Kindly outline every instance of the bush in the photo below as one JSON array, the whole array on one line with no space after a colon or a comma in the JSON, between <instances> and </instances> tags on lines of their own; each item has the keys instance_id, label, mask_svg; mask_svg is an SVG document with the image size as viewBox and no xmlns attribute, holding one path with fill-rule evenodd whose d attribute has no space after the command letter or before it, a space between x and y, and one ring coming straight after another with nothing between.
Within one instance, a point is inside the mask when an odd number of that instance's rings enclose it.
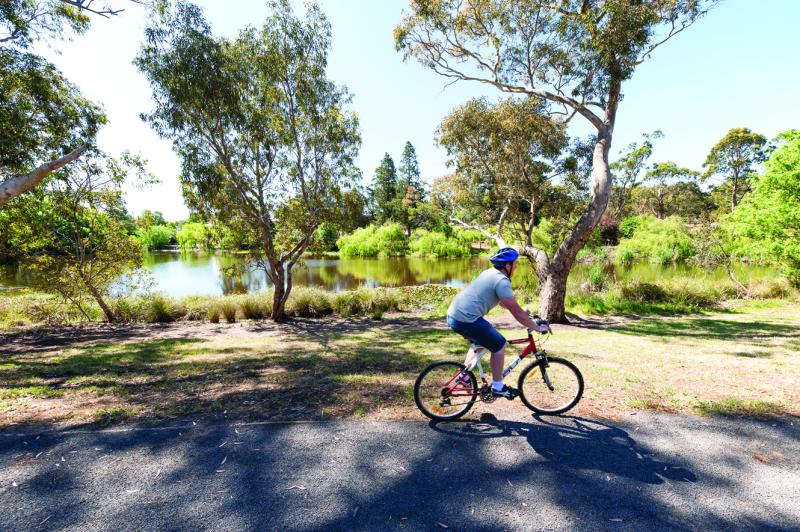
<instances>
[{"instance_id":1,"label":"bush","mask_svg":"<svg viewBox=\"0 0 800 532\"><path fill-rule=\"evenodd\" d=\"M624 266L631 266L635 262L636 256L632 250L628 249L624 249L618 251L615 258L617 263Z\"/></svg>"},{"instance_id":2,"label":"bush","mask_svg":"<svg viewBox=\"0 0 800 532\"><path fill-rule=\"evenodd\" d=\"M599 226L600 237L603 245L613 246L618 244L620 235L619 222L617 219L607 216L603 216L600 221Z\"/></svg>"},{"instance_id":3,"label":"bush","mask_svg":"<svg viewBox=\"0 0 800 532\"><path fill-rule=\"evenodd\" d=\"M137 230L136 237L145 249L149 251L166 247L173 239L175 235L175 231L172 226L164 225L152 225L145 229L141 228Z\"/></svg>"},{"instance_id":4,"label":"bush","mask_svg":"<svg viewBox=\"0 0 800 532\"><path fill-rule=\"evenodd\" d=\"M479 231L459 229L446 232L418 229L412 235L409 244L410 251L416 256L435 257L464 257L474 254L473 244L481 241L484 237Z\"/></svg>"},{"instance_id":5,"label":"bush","mask_svg":"<svg viewBox=\"0 0 800 532\"><path fill-rule=\"evenodd\" d=\"M632 238L636 230L639 225L639 217L629 217L624 219L620 222L618 226L618 230L620 237L625 238Z\"/></svg>"},{"instance_id":6,"label":"bush","mask_svg":"<svg viewBox=\"0 0 800 532\"><path fill-rule=\"evenodd\" d=\"M605 273L603 264L595 264L589 270L587 278L587 282L591 290L597 292L601 291L609 284Z\"/></svg>"},{"instance_id":7,"label":"bush","mask_svg":"<svg viewBox=\"0 0 800 532\"><path fill-rule=\"evenodd\" d=\"M185 223L176 234L176 238L179 245L182 250L186 250L199 248L206 249L214 249L217 244L217 235L210 224L194 223Z\"/></svg>"},{"instance_id":8,"label":"bush","mask_svg":"<svg viewBox=\"0 0 800 532\"><path fill-rule=\"evenodd\" d=\"M377 227L373 225L358 229L349 235L343 235L337 242L341 256L345 258L358 257L381 257L402 256L406 254L408 247L408 240L402 227L398 224L389 224Z\"/></svg>"},{"instance_id":9,"label":"bush","mask_svg":"<svg viewBox=\"0 0 800 532\"><path fill-rule=\"evenodd\" d=\"M617 250L618 256L624 252L627 258L631 253L639 260L645 260L655 263L662 264L679 263L684 261L695 254L695 250L692 237L683 221L677 217L671 217L664 219L659 219L648 215L635 218L635 229L632 236L623 239L620 243Z\"/></svg>"},{"instance_id":10,"label":"bush","mask_svg":"<svg viewBox=\"0 0 800 532\"><path fill-rule=\"evenodd\" d=\"M629 283L624 283L620 285L620 294L623 299L636 302L651 303L662 303L667 302L669 296L666 290L660 286L655 284L643 282L633 282Z\"/></svg>"}]
</instances>

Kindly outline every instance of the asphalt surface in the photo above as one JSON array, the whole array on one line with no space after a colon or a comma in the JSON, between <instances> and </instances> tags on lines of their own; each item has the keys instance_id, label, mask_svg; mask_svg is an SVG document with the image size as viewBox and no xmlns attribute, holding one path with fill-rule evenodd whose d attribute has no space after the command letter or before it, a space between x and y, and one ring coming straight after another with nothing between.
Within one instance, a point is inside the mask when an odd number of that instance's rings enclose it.
<instances>
[{"instance_id":1,"label":"asphalt surface","mask_svg":"<svg viewBox=\"0 0 800 532\"><path fill-rule=\"evenodd\" d=\"M301 424L244 424L183 421L156 427L38 432L11 428L0 435L0 530L295 530L318 529L357 530L485 530L582 529L588 530L739 529L800 530L800 420L793 418L769 421L640 414L615 424L571 417L506 421L491 418L458 423L344 421Z\"/></svg>"}]
</instances>

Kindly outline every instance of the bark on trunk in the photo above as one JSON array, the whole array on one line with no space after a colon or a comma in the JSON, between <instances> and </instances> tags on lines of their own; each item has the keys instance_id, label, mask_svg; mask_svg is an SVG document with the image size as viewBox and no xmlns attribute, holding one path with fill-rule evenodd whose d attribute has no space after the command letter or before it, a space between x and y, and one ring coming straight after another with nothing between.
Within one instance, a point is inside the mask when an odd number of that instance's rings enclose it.
<instances>
[{"instance_id":1,"label":"bark on trunk","mask_svg":"<svg viewBox=\"0 0 800 532\"><path fill-rule=\"evenodd\" d=\"M271 274L270 276L274 286L273 305L270 317L275 321L283 321L286 319L285 310L285 305L290 289L287 285L286 280L286 272L282 263L278 262L271 267Z\"/></svg>"},{"instance_id":2,"label":"bark on trunk","mask_svg":"<svg viewBox=\"0 0 800 532\"><path fill-rule=\"evenodd\" d=\"M613 125L613 109L607 121L607 128L599 133L593 154L592 174L594 185L592 197L588 206L568 237L563 241L555 253L547 269L547 276L540 297L540 315L552 323L566 323L565 302L567 279L578 251L585 245L592 231L597 225L608 204L612 181L608 158L611 141L611 132Z\"/></svg>"},{"instance_id":3,"label":"bark on trunk","mask_svg":"<svg viewBox=\"0 0 800 532\"><path fill-rule=\"evenodd\" d=\"M71 152L56 160L44 164L27 174L14 177L0 183L0 208L13 199L18 196L34 187L43 180L46 176L55 171L72 162L82 155L88 149L88 145L84 145L79 148Z\"/></svg>"},{"instance_id":4,"label":"bark on trunk","mask_svg":"<svg viewBox=\"0 0 800 532\"><path fill-rule=\"evenodd\" d=\"M89 290L93 297L100 307L104 313L106 317L108 323L112 323L116 320L113 312L98 290L92 286L88 286Z\"/></svg>"}]
</instances>

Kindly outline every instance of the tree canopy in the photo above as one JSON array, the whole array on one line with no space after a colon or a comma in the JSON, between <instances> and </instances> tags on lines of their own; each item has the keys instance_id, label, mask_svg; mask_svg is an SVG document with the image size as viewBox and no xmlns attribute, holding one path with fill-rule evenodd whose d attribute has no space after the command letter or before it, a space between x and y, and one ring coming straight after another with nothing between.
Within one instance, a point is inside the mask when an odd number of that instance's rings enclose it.
<instances>
[{"instance_id":1,"label":"tree canopy","mask_svg":"<svg viewBox=\"0 0 800 532\"><path fill-rule=\"evenodd\" d=\"M742 255L761 255L773 260L782 266L787 276L794 286L800 287L800 130L789 130L777 136L778 147L765 163L765 173L753 179L753 190L729 216L729 229L734 238L744 238L736 243Z\"/></svg>"},{"instance_id":2,"label":"tree canopy","mask_svg":"<svg viewBox=\"0 0 800 532\"><path fill-rule=\"evenodd\" d=\"M199 7L182 1L161 13L146 31L146 40L135 62L150 81L156 108L142 117L163 137L170 138L182 161L181 180L185 196L193 207L259 243L252 253L274 284L273 318L282 320L284 306L291 290L291 269L304 252L320 224L343 214L341 191L353 185L358 174L353 162L360 144L357 117L346 108L351 99L346 89L328 80L325 71L331 36L330 25L317 5L309 5L304 21L295 15L288 0L269 1L271 14L260 28L248 27L231 40L214 36Z\"/></svg>"},{"instance_id":3,"label":"tree canopy","mask_svg":"<svg viewBox=\"0 0 800 532\"><path fill-rule=\"evenodd\" d=\"M756 173L756 165L762 163L766 158L767 154L765 150L766 139L763 135L753 132L748 128L733 128L712 147L703 165L707 169L704 175L705 180L713 176L722 177L730 186L730 201L731 209L735 209L744 194L749 191L749 182Z\"/></svg>"}]
</instances>

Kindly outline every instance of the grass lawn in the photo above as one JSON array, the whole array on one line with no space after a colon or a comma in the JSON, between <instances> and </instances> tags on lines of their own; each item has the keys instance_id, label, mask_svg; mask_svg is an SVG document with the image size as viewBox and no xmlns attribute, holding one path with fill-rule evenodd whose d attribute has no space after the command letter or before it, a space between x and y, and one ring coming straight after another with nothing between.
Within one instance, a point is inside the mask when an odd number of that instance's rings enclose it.
<instances>
[{"instance_id":1,"label":"grass lawn","mask_svg":"<svg viewBox=\"0 0 800 532\"><path fill-rule=\"evenodd\" d=\"M240 419L324 419L332 417L363 417L375 419L421 418L413 403L412 386L417 373L432 360L462 358L467 344L444 326L443 320L401 316L381 321L331 319L297 320L281 326L268 322L247 322L230 325L182 323L168 325L48 329L36 332L0 334L0 423L107 423L130 419L152 419L195 414L214 414ZM573 414L612 418L632 410L649 409L709 415L745 414L750 415L800 414L800 307L796 304L757 304L727 313L675 318L607 319L578 326L559 326L545 346L551 354L569 358L581 368L587 384L584 397ZM500 416L510 411L527 412L521 402L498 401L478 408L477 412L488 410ZM523 335L502 313L490 317L509 337ZM512 384L523 364L506 380Z\"/></svg>"}]
</instances>

